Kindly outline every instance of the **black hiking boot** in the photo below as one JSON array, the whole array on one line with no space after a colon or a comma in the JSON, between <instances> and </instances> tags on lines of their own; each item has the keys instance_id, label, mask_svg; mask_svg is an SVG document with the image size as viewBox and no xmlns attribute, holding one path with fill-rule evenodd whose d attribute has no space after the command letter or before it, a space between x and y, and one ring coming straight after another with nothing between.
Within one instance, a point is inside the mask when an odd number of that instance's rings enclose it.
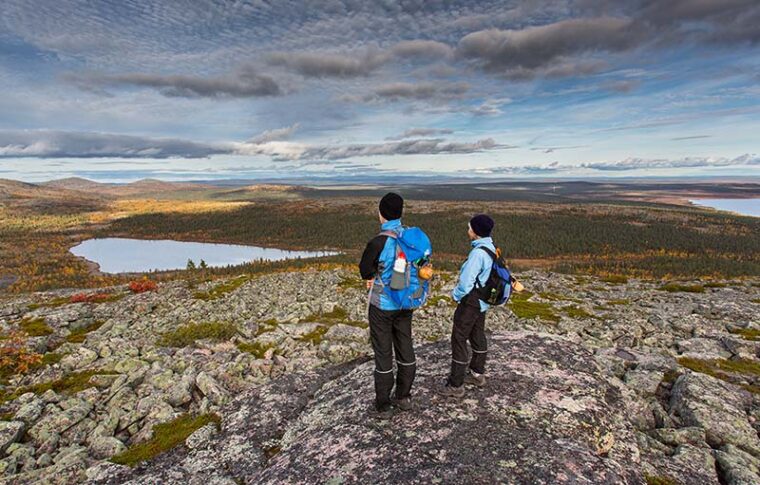
<instances>
[{"instance_id":1,"label":"black hiking boot","mask_svg":"<svg viewBox=\"0 0 760 485\"><path fill-rule=\"evenodd\" d=\"M393 405L398 408L402 411L408 411L413 408L413 404L410 397L401 398L400 399L394 398L392 400Z\"/></svg>"},{"instance_id":2,"label":"black hiking boot","mask_svg":"<svg viewBox=\"0 0 760 485\"><path fill-rule=\"evenodd\" d=\"M465 390L464 385L457 387L451 386L447 383L439 388L439 393L444 396L448 397L457 398L462 398L465 394Z\"/></svg>"},{"instance_id":3,"label":"black hiking boot","mask_svg":"<svg viewBox=\"0 0 760 485\"><path fill-rule=\"evenodd\" d=\"M375 409L373 414L376 419L383 421L390 420L393 416L393 409L390 407L386 408L388 409L383 410L379 410Z\"/></svg>"},{"instance_id":4,"label":"black hiking boot","mask_svg":"<svg viewBox=\"0 0 760 485\"><path fill-rule=\"evenodd\" d=\"M486 378L484 374L478 374L474 372L470 371L465 377L464 382L465 384L469 384L478 387L485 387L486 383Z\"/></svg>"}]
</instances>

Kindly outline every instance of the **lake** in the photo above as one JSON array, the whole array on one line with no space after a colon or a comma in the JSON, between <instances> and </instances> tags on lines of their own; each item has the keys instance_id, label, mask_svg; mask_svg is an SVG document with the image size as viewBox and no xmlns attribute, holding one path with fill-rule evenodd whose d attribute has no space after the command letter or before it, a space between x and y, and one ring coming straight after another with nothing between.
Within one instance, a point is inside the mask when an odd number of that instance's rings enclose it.
<instances>
[{"instance_id":1,"label":"lake","mask_svg":"<svg viewBox=\"0 0 760 485\"><path fill-rule=\"evenodd\" d=\"M292 251L270 248L240 245L176 241L172 240L146 240L123 238L98 238L85 241L71 248L71 253L98 264L102 273L139 273L154 270L170 270L185 269L189 259L193 261L197 266L203 259L209 267L215 267L240 264L258 260L274 261L329 256L338 253L327 251Z\"/></svg>"},{"instance_id":2,"label":"lake","mask_svg":"<svg viewBox=\"0 0 760 485\"><path fill-rule=\"evenodd\" d=\"M755 198L751 199L698 199L690 200L693 204L701 206L709 207L720 210L733 212L739 214L757 217L760 217L760 198Z\"/></svg>"}]
</instances>

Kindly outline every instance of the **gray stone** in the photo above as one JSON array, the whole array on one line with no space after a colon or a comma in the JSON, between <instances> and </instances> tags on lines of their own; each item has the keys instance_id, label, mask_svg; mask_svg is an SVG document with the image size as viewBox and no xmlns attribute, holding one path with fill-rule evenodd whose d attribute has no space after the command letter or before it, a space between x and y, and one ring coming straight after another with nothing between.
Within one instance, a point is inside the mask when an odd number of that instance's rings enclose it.
<instances>
[{"instance_id":1,"label":"gray stone","mask_svg":"<svg viewBox=\"0 0 760 485\"><path fill-rule=\"evenodd\" d=\"M10 445L17 442L23 435L26 425L23 421L0 421L0 454L4 453Z\"/></svg>"},{"instance_id":2,"label":"gray stone","mask_svg":"<svg viewBox=\"0 0 760 485\"><path fill-rule=\"evenodd\" d=\"M670 403L672 412L677 414L684 425L704 428L708 444L715 447L727 444L733 444L743 449L760 453L760 440L749 422L745 409L748 407L748 393L735 386L707 375L690 372L679 377L673 387Z\"/></svg>"},{"instance_id":3,"label":"gray stone","mask_svg":"<svg viewBox=\"0 0 760 485\"><path fill-rule=\"evenodd\" d=\"M212 377L205 372L200 372L196 378L196 384L198 388L209 400L215 404L220 405L225 403L229 396L226 390Z\"/></svg>"},{"instance_id":4,"label":"gray stone","mask_svg":"<svg viewBox=\"0 0 760 485\"><path fill-rule=\"evenodd\" d=\"M88 450L92 456L98 459L105 459L126 451L127 447L119 440L113 437L97 436L88 444Z\"/></svg>"}]
</instances>

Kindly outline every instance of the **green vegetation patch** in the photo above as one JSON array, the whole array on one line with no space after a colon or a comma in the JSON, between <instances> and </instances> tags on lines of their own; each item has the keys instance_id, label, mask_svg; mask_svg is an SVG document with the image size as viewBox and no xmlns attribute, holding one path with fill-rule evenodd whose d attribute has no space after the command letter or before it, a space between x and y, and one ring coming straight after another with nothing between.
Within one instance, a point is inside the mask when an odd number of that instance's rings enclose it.
<instances>
[{"instance_id":1,"label":"green vegetation patch","mask_svg":"<svg viewBox=\"0 0 760 485\"><path fill-rule=\"evenodd\" d=\"M720 359L715 359L703 360L685 357L678 358L679 364L695 372L706 374L724 381L738 385L751 392L756 394L760 394L760 387L753 385L735 382L735 378L730 374L738 374L742 376L754 378L760 377L760 363L754 361L743 359L734 360Z\"/></svg>"},{"instance_id":2,"label":"green vegetation patch","mask_svg":"<svg viewBox=\"0 0 760 485\"><path fill-rule=\"evenodd\" d=\"M716 282L708 282L703 285L706 288L724 288L730 286L726 283Z\"/></svg>"},{"instance_id":3,"label":"green vegetation patch","mask_svg":"<svg viewBox=\"0 0 760 485\"><path fill-rule=\"evenodd\" d=\"M760 304L760 299L754 299L750 300L751 302L756 304Z\"/></svg>"},{"instance_id":4,"label":"green vegetation patch","mask_svg":"<svg viewBox=\"0 0 760 485\"><path fill-rule=\"evenodd\" d=\"M344 290L349 289L359 289L361 290L366 289L366 285L365 281L355 277L341 277L341 281L338 283L338 287Z\"/></svg>"},{"instance_id":5,"label":"green vegetation patch","mask_svg":"<svg viewBox=\"0 0 760 485\"><path fill-rule=\"evenodd\" d=\"M89 382L91 377L97 375L116 375L116 373L99 370L91 370L89 371L77 372L68 374L57 380L21 387L10 393L0 394L0 403L9 401L29 392L40 395L50 390L60 393L72 395L95 386ZM51 356L50 360L60 359L56 356Z\"/></svg>"},{"instance_id":6,"label":"green vegetation patch","mask_svg":"<svg viewBox=\"0 0 760 485\"><path fill-rule=\"evenodd\" d=\"M555 308L550 304L542 302L534 302L528 301L533 294L525 291L521 293L515 293L513 297L509 300L509 307L518 318L531 319L538 319L555 323L559 322L560 318L555 312Z\"/></svg>"},{"instance_id":7,"label":"green vegetation patch","mask_svg":"<svg viewBox=\"0 0 760 485\"><path fill-rule=\"evenodd\" d=\"M192 345L198 340L208 339L216 341L225 341L229 340L237 334L238 330L236 326L230 323L222 322L209 322L205 323L193 323L178 327L177 329L162 334L157 343L157 345L165 347L184 347Z\"/></svg>"},{"instance_id":8,"label":"green vegetation patch","mask_svg":"<svg viewBox=\"0 0 760 485\"><path fill-rule=\"evenodd\" d=\"M50 326L46 324L44 318L35 318L31 319L23 319L19 324L20 328L28 335L32 337L45 336L52 334L53 330Z\"/></svg>"},{"instance_id":9,"label":"green vegetation patch","mask_svg":"<svg viewBox=\"0 0 760 485\"><path fill-rule=\"evenodd\" d=\"M645 480L647 485L679 485L679 483L667 477L663 476L645 475Z\"/></svg>"},{"instance_id":10,"label":"green vegetation patch","mask_svg":"<svg viewBox=\"0 0 760 485\"><path fill-rule=\"evenodd\" d=\"M206 414L198 416L193 416L189 414L184 414L173 421L153 426L153 438L146 442L134 445L124 452L111 458L111 462L132 467L140 463L151 459L182 444L193 433L204 426L213 423L219 428L222 419L216 414Z\"/></svg>"},{"instance_id":11,"label":"green vegetation patch","mask_svg":"<svg viewBox=\"0 0 760 485\"><path fill-rule=\"evenodd\" d=\"M751 341L760 341L760 330L756 329L748 328L742 329L732 329L728 331L733 334L738 335L743 339Z\"/></svg>"},{"instance_id":12,"label":"green vegetation patch","mask_svg":"<svg viewBox=\"0 0 760 485\"><path fill-rule=\"evenodd\" d=\"M262 359L265 355L268 350L274 347L276 353L276 344L273 342L264 342L254 341L252 342L242 342L237 344L237 348L242 352L245 352L254 355L258 359Z\"/></svg>"},{"instance_id":13,"label":"green vegetation patch","mask_svg":"<svg viewBox=\"0 0 760 485\"><path fill-rule=\"evenodd\" d=\"M597 318L596 316L590 313L584 309L577 306L572 305L568 306L562 308L562 311L571 318L582 319Z\"/></svg>"},{"instance_id":14,"label":"green vegetation patch","mask_svg":"<svg viewBox=\"0 0 760 485\"><path fill-rule=\"evenodd\" d=\"M70 297L56 297L52 299L44 302L31 304L28 306L28 310L32 311L39 308L46 307L50 308L59 307L64 305L70 303Z\"/></svg>"},{"instance_id":15,"label":"green vegetation patch","mask_svg":"<svg viewBox=\"0 0 760 485\"><path fill-rule=\"evenodd\" d=\"M440 302L445 302L447 306L455 307L457 304L450 296L446 295L437 295L429 298L427 301L427 306L438 306Z\"/></svg>"},{"instance_id":16,"label":"green vegetation patch","mask_svg":"<svg viewBox=\"0 0 760 485\"><path fill-rule=\"evenodd\" d=\"M237 277L226 281L215 286L207 291L197 292L193 295L196 299L200 299L206 301L214 300L220 298L229 293L237 289L247 282L251 280L251 275L241 275Z\"/></svg>"},{"instance_id":17,"label":"green vegetation patch","mask_svg":"<svg viewBox=\"0 0 760 485\"><path fill-rule=\"evenodd\" d=\"M80 343L84 342L88 334L99 329L106 322L102 321L97 321L92 324L86 327L81 328L73 331L66 337L66 341L70 343Z\"/></svg>"},{"instance_id":18,"label":"green vegetation patch","mask_svg":"<svg viewBox=\"0 0 760 485\"><path fill-rule=\"evenodd\" d=\"M538 295L543 299L554 301L568 301L578 303L582 303L583 301L577 298L567 296L552 292L542 292Z\"/></svg>"},{"instance_id":19,"label":"green vegetation patch","mask_svg":"<svg viewBox=\"0 0 760 485\"><path fill-rule=\"evenodd\" d=\"M313 345L318 345L320 344L325 333L328 331L329 327L325 325L318 325L314 330L303 335L299 339L300 341L309 343Z\"/></svg>"},{"instance_id":20,"label":"green vegetation patch","mask_svg":"<svg viewBox=\"0 0 760 485\"><path fill-rule=\"evenodd\" d=\"M628 299L612 299L614 300L609 300L605 303L608 305L630 305L631 301Z\"/></svg>"},{"instance_id":21,"label":"green vegetation patch","mask_svg":"<svg viewBox=\"0 0 760 485\"><path fill-rule=\"evenodd\" d=\"M659 290L673 293L674 292L704 293L705 287L701 285L685 285L674 283L669 283L660 287Z\"/></svg>"},{"instance_id":22,"label":"green vegetation patch","mask_svg":"<svg viewBox=\"0 0 760 485\"><path fill-rule=\"evenodd\" d=\"M344 307L336 306L331 312L323 313L323 312L312 314L300 320L303 322L316 322L332 324L339 323L363 328L367 328L368 326L365 322L350 320L348 312Z\"/></svg>"}]
</instances>

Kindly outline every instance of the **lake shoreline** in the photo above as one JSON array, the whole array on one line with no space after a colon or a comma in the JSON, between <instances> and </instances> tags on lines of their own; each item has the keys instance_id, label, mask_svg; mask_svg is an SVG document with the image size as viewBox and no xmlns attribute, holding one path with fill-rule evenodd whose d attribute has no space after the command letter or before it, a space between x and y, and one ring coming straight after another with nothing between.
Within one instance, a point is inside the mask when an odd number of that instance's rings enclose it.
<instances>
[{"instance_id":1,"label":"lake shoreline","mask_svg":"<svg viewBox=\"0 0 760 485\"><path fill-rule=\"evenodd\" d=\"M694 199L689 199L688 202L695 207L711 209L717 211L745 217L760 217L760 198L751 197L745 198L727 198ZM747 201L756 201L752 204Z\"/></svg>"},{"instance_id":2,"label":"lake shoreline","mask_svg":"<svg viewBox=\"0 0 760 485\"><path fill-rule=\"evenodd\" d=\"M285 249L230 243L213 243L167 239L147 239L108 237L87 239L71 247L68 252L75 257L84 261L91 273L105 275L137 275L156 272L184 271L191 260L198 268L202 260L210 268L234 266L261 261L269 262L334 256L339 252L326 250L310 251L297 251Z\"/></svg>"}]
</instances>

